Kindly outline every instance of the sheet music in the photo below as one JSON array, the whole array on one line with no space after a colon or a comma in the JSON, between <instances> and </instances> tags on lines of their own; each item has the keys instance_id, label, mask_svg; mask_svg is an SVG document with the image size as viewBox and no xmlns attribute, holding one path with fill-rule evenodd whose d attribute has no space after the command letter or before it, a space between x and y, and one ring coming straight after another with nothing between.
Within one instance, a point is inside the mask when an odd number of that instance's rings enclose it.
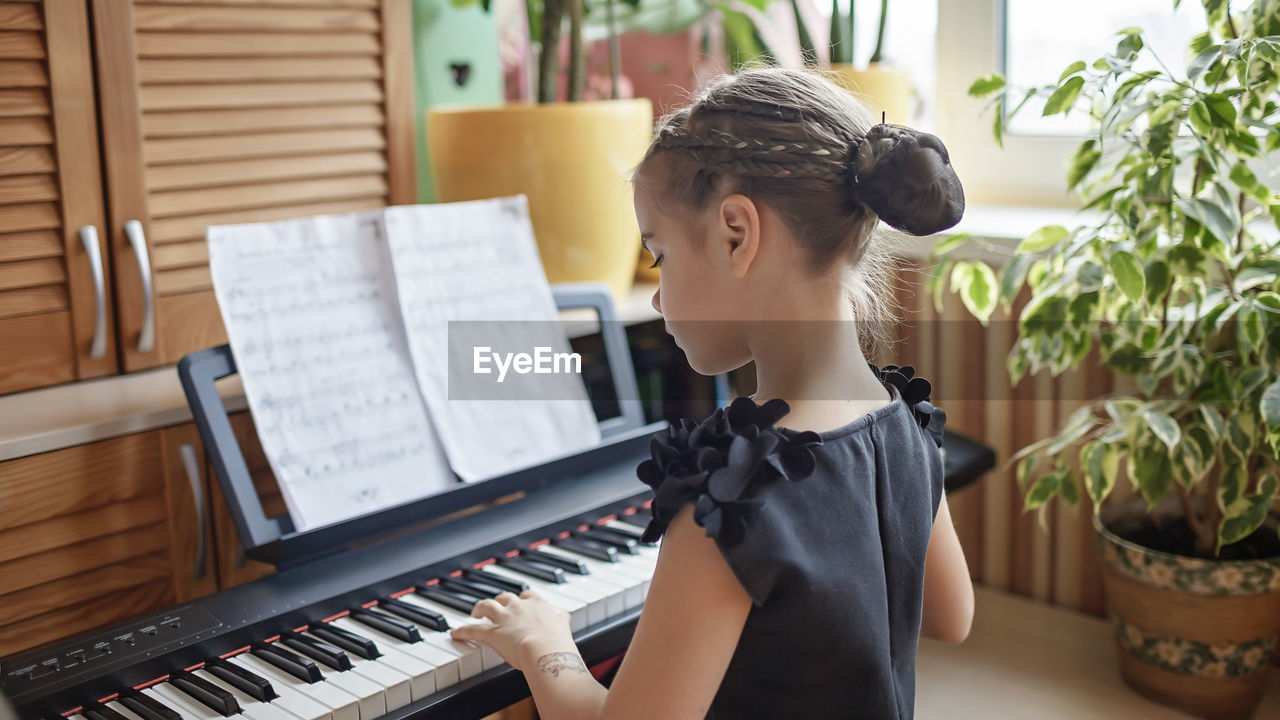
<instances>
[{"instance_id":1,"label":"sheet music","mask_svg":"<svg viewBox=\"0 0 1280 720\"><path fill-rule=\"evenodd\" d=\"M274 472L296 528L301 531L416 499L456 486L415 379L395 297L395 286L379 211L265 223L208 227L207 238L215 291L234 356L264 450Z\"/></svg>"},{"instance_id":2,"label":"sheet music","mask_svg":"<svg viewBox=\"0 0 1280 720\"><path fill-rule=\"evenodd\" d=\"M520 375L513 373L502 382L472 374L475 347L483 345L498 351L532 350L536 346L549 347L554 354L571 352L540 262L524 195L480 201L386 208L384 218L400 304L419 386L454 471L466 482L487 479L600 444L600 431L579 373Z\"/></svg>"}]
</instances>

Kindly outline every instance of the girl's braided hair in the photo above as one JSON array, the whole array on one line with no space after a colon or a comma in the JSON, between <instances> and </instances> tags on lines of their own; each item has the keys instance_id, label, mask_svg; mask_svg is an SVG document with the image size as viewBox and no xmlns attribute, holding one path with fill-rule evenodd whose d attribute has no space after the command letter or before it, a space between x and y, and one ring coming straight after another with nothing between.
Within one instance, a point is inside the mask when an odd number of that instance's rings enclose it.
<instances>
[{"instance_id":1,"label":"girl's braided hair","mask_svg":"<svg viewBox=\"0 0 1280 720\"><path fill-rule=\"evenodd\" d=\"M816 73L780 68L757 68L716 79L687 105L660 119L651 145L635 172L636 179L654 180L662 198L673 199L685 210L700 212L714 199L736 192L767 203L783 218L807 252L813 270L823 270L841 259L852 267L851 293L858 319L863 325L864 350L873 358L888 342L891 303L890 270L887 253L873 246L872 232L878 220L911 234L926 235L954 226L959 220L964 208L963 191L943 144L935 136L885 122L873 126L866 109L848 91ZM657 178L645 168L661 165Z\"/></svg>"}]
</instances>

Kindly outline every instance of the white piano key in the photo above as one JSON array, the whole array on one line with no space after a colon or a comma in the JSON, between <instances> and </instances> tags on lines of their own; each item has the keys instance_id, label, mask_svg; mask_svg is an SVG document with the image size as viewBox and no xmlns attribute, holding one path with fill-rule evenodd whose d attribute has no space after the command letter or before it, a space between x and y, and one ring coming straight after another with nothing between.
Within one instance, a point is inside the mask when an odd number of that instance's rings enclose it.
<instances>
[{"instance_id":1,"label":"white piano key","mask_svg":"<svg viewBox=\"0 0 1280 720\"><path fill-rule=\"evenodd\" d=\"M360 712L358 700L350 694L326 682L310 683L304 682L247 652L228 658L227 661L240 665L270 680L274 688L282 697L274 702L299 715L284 702L288 694L288 703L295 703L298 696L319 704L329 709L334 720L360 720ZM304 708L301 713L314 714L314 708Z\"/></svg>"},{"instance_id":2,"label":"white piano key","mask_svg":"<svg viewBox=\"0 0 1280 720\"><path fill-rule=\"evenodd\" d=\"M223 720L223 716L177 689L170 686L166 683L162 682L142 690L141 692L150 696L182 714L185 720Z\"/></svg>"},{"instance_id":3,"label":"white piano key","mask_svg":"<svg viewBox=\"0 0 1280 720\"><path fill-rule=\"evenodd\" d=\"M388 710L385 688L358 674L350 671L339 671L321 663L317 662L320 671L326 681L358 698L360 703L360 715L362 720L371 720L386 714Z\"/></svg>"},{"instance_id":4,"label":"white piano key","mask_svg":"<svg viewBox=\"0 0 1280 720\"><path fill-rule=\"evenodd\" d=\"M433 643L445 649L452 649L464 654L468 658L467 662L475 663L471 657L479 653L479 669L476 673L506 664L497 652L487 645L453 640L448 632L432 630L421 626L420 631L424 641ZM491 624L490 620L468 616L452 608L420 596L415 593L410 593L399 598L403 601L439 613L445 617L451 628L466 624Z\"/></svg>"},{"instance_id":5,"label":"white piano key","mask_svg":"<svg viewBox=\"0 0 1280 720\"><path fill-rule=\"evenodd\" d=\"M460 659L457 654L448 652L426 642L409 643L377 630L358 623L347 617L342 617L329 621L332 625L366 637L374 641L383 653L396 652L410 656L434 668L437 691L456 684L462 680Z\"/></svg>"},{"instance_id":6,"label":"white piano key","mask_svg":"<svg viewBox=\"0 0 1280 720\"><path fill-rule=\"evenodd\" d=\"M384 665L364 658L353 652L345 652L353 667L346 673L353 673L373 683L384 691L387 712L409 704L413 699L410 675L390 665ZM324 665L323 671L336 672ZM430 682L433 689L427 693L434 692L434 679Z\"/></svg>"},{"instance_id":7,"label":"white piano key","mask_svg":"<svg viewBox=\"0 0 1280 720\"><path fill-rule=\"evenodd\" d=\"M436 670L434 666L415 657L379 645L378 649L381 655L374 659L367 659L353 652L347 652L354 670L377 682L388 687L388 710L395 709L401 705L393 705L393 676L403 678L407 681L410 702L426 697L437 691ZM329 641L306 633L311 637L325 642ZM399 696L401 691L395 690L395 694Z\"/></svg>"},{"instance_id":8,"label":"white piano key","mask_svg":"<svg viewBox=\"0 0 1280 720\"><path fill-rule=\"evenodd\" d=\"M239 703L243 714L247 720L295 720L296 716L271 703L257 700L233 685L203 669L197 669L192 673L232 693Z\"/></svg>"},{"instance_id":9,"label":"white piano key","mask_svg":"<svg viewBox=\"0 0 1280 720\"><path fill-rule=\"evenodd\" d=\"M586 617L586 624L590 625L603 621L607 616L607 608L606 599L595 593L588 592L583 589L569 587L567 583L561 584L540 580L495 564L483 566L482 571L492 573L508 579L522 581L541 594L554 605L550 598L557 596L566 596L587 602Z\"/></svg>"},{"instance_id":10,"label":"white piano key","mask_svg":"<svg viewBox=\"0 0 1280 720\"><path fill-rule=\"evenodd\" d=\"M555 584L528 577L522 574L514 576L509 571L501 573L496 573L499 577L524 583L539 592L553 607L570 614L571 631L576 632L585 628L590 624L589 611L590 603L575 594L571 596L558 593L549 588L559 587ZM479 573L487 573L489 568L496 567L493 563L479 569Z\"/></svg>"},{"instance_id":11,"label":"white piano key","mask_svg":"<svg viewBox=\"0 0 1280 720\"><path fill-rule=\"evenodd\" d=\"M579 587L589 589L606 600L606 613L609 617L623 613L629 606L626 591L636 584L629 579L625 582L619 581L616 576L593 572L587 575L581 575L564 569L565 584L575 588ZM536 553L550 545L545 545L532 552ZM522 556L527 560L529 556Z\"/></svg>"},{"instance_id":12,"label":"white piano key","mask_svg":"<svg viewBox=\"0 0 1280 720\"><path fill-rule=\"evenodd\" d=\"M421 640L411 645L423 644L433 646L442 651L458 657L460 672L460 678L464 680L479 674L485 669L484 657L480 645L471 643L456 641L444 633L420 626L409 621L405 621L417 627ZM360 623L352 618L353 622Z\"/></svg>"},{"instance_id":13,"label":"white piano key","mask_svg":"<svg viewBox=\"0 0 1280 720\"><path fill-rule=\"evenodd\" d=\"M533 551L582 562L589 569L592 577L617 584L624 588L624 610L642 605L646 592L645 586L648 582L650 575L643 570L630 565L606 563L572 553L556 547L545 545Z\"/></svg>"},{"instance_id":14,"label":"white piano key","mask_svg":"<svg viewBox=\"0 0 1280 720\"><path fill-rule=\"evenodd\" d=\"M113 700L103 704L120 714L128 720L145 720L117 700Z\"/></svg>"}]
</instances>

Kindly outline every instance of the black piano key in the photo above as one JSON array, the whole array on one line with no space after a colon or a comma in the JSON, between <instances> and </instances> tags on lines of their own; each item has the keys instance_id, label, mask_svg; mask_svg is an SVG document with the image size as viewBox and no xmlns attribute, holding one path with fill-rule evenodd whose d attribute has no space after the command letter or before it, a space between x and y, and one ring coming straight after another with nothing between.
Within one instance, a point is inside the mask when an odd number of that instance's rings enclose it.
<instances>
[{"instance_id":1,"label":"black piano key","mask_svg":"<svg viewBox=\"0 0 1280 720\"><path fill-rule=\"evenodd\" d=\"M230 717L240 713L241 709L237 700L233 694L203 678L184 671L175 671L170 674L169 684L178 690L190 696L204 705L225 717Z\"/></svg>"},{"instance_id":2,"label":"black piano key","mask_svg":"<svg viewBox=\"0 0 1280 720\"><path fill-rule=\"evenodd\" d=\"M589 569L580 561L561 557L542 552L524 550L520 557L529 561L560 568L579 575L590 575Z\"/></svg>"},{"instance_id":3,"label":"black piano key","mask_svg":"<svg viewBox=\"0 0 1280 720\"><path fill-rule=\"evenodd\" d=\"M139 691L131 689L121 690L118 700L126 707L144 720L183 720L182 715L178 712L150 696Z\"/></svg>"},{"instance_id":4,"label":"black piano key","mask_svg":"<svg viewBox=\"0 0 1280 720\"><path fill-rule=\"evenodd\" d=\"M419 595L459 611L466 615L470 616L476 600L469 600L464 596L445 591L434 585L432 586L421 586L414 591Z\"/></svg>"},{"instance_id":5,"label":"black piano key","mask_svg":"<svg viewBox=\"0 0 1280 720\"><path fill-rule=\"evenodd\" d=\"M269 702L279 697L268 679L262 677L239 665L226 662L218 657L207 661L204 669L226 683L244 692L254 699L263 702Z\"/></svg>"},{"instance_id":6,"label":"black piano key","mask_svg":"<svg viewBox=\"0 0 1280 720\"><path fill-rule=\"evenodd\" d=\"M444 585L449 588L455 588L465 593L478 597L482 599L495 597L505 591L504 589L494 585L468 579L450 577L444 581Z\"/></svg>"},{"instance_id":7,"label":"black piano key","mask_svg":"<svg viewBox=\"0 0 1280 720\"><path fill-rule=\"evenodd\" d=\"M575 537L590 539L615 548L619 551L632 555L639 555L636 540L597 528L575 532Z\"/></svg>"},{"instance_id":8,"label":"black piano key","mask_svg":"<svg viewBox=\"0 0 1280 720\"><path fill-rule=\"evenodd\" d=\"M518 558L506 558L499 561L500 565L514 571L552 583L562 584L566 582L563 571L558 568L535 564Z\"/></svg>"},{"instance_id":9,"label":"black piano key","mask_svg":"<svg viewBox=\"0 0 1280 720\"><path fill-rule=\"evenodd\" d=\"M638 542L643 534L643 529L619 519L618 524L607 526L597 526L597 529L622 535L632 538Z\"/></svg>"},{"instance_id":10,"label":"black piano key","mask_svg":"<svg viewBox=\"0 0 1280 720\"><path fill-rule=\"evenodd\" d=\"M421 636L416 626L393 616L371 610L357 609L351 609L350 618L367 626L386 633L406 642L412 643L421 641Z\"/></svg>"},{"instance_id":11,"label":"black piano key","mask_svg":"<svg viewBox=\"0 0 1280 720\"><path fill-rule=\"evenodd\" d=\"M437 631L448 631L450 627L444 616L428 609L393 598L385 598L379 602L379 607L391 614Z\"/></svg>"},{"instance_id":12,"label":"black piano key","mask_svg":"<svg viewBox=\"0 0 1280 720\"><path fill-rule=\"evenodd\" d=\"M301 680L308 683L315 683L323 681L323 675L316 663L308 658L300 656L284 648L259 642L251 645L249 652L260 659Z\"/></svg>"},{"instance_id":13,"label":"black piano key","mask_svg":"<svg viewBox=\"0 0 1280 720\"><path fill-rule=\"evenodd\" d=\"M608 562L618 562L617 550L610 546L598 543L586 538L570 537L568 538L556 538L552 540L553 544L585 556Z\"/></svg>"},{"instance_id":14,"label":"black piano key","mask_svg":"<svg viewBox=\"0 0 1280 720\"><path fill-rule=\"evenodd\" d=\"M308 627L309 634L368 660L372 660L381 656L381 652L373 640L341 628L323 623L316 623Z\"/></svg>"},{"instance_id":15,"label":"black piano key","mask_svg":"<svg viewBox=\"0 0 1280 720\"><path fill-rule=\"evenodd\" d=\"M476 570L464 570L464 574L467 578L498 586L508 591L518 594L530 588L528 584L521 581L517 581Z\"/></svg>"},{"instance_id":16,"label":"black piano key","mask_svg":"<svg viewBox=\"0 0 1280 720\"><path fill-rule=\"evenodd\" d=\"M335 670L344 671L352 669L350 658L342 650L327 643L291 631L282 633L279 643L300 654L305 655Z\"/></svg>"},{"instance_id":17,"label":"black piano key","mask_svg":"<svg viewBox=\"0 0 1280 720\"><path fill-rule=\"evenodd\" d=\"M84 704L81 713L88 720L128 720L125 716L113 709L103 704L93 702Z\"/></svg>"}]
</instances>

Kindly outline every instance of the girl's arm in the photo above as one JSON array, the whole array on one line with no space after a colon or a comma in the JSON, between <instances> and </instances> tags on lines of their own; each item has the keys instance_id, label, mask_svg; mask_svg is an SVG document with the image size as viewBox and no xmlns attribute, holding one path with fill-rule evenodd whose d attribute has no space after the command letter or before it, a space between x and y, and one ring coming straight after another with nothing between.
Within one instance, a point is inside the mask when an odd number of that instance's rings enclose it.
<instances>
[{"instance_id":1,"label":"girl's arm","mask_svg":"<svg viewBox=\"0 0 1280 720\"><path fill-rule=\"evenodd\" d=\"M660 546L659 559L632 642L609 690L603 687L588 673L573 643L536 642L520 649L520 661L540 716L546 720L612 720L641 719L700 720L705 716L727 670L753 602L732 572L716 544L692 518L692 505L686 505L671 523Z\"/></svg>"},{"instance_id":2,"label":"girl's arm","mask_svg":"<svg viewBox=\"0 0 1280 720\"><path fill-rule=\"evenodd\" d=\"M945 494L940 502L926 554L921 634L928 638L955 643L961 642L968 636L974 613L974 591L964 555L953 525Z\"/></svg>"}]
</instances>

